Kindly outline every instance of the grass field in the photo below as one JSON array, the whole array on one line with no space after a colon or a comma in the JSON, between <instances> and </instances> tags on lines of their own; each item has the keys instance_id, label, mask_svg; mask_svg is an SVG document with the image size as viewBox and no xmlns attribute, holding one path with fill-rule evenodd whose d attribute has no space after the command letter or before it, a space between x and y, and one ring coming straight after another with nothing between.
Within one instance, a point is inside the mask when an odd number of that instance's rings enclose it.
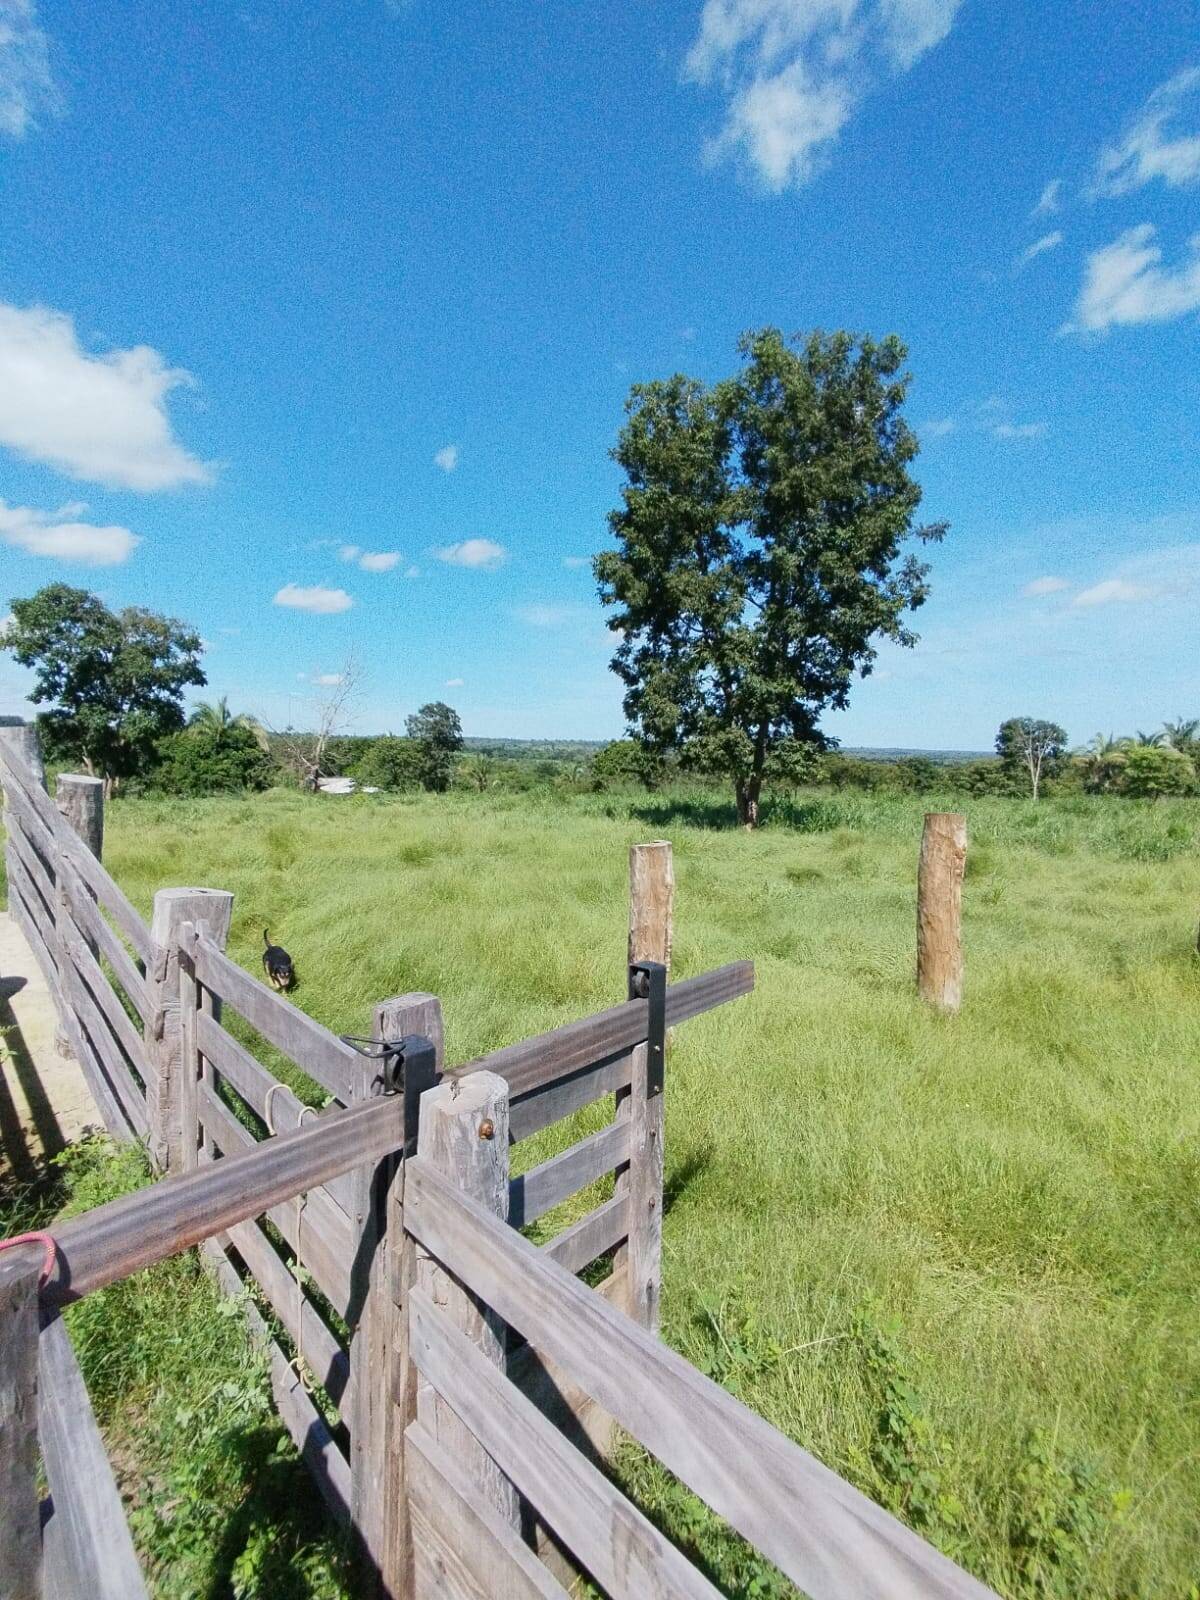
<instances>
[{"instance_id":1,"label":"grass field","mask_svg":"<svg viewBox=\"0 0 1200 1600\"><path fill-rule=\"evenodd\" d=\"M800 796L754 837L729 828L712 797L307 797L277 793L243 800L118 802L110 808L105 862L144 912L156 887L192 882L235 891L231 954L255 971L264 925L293 952L301 979L295 1001L336 1030L364 1032L373 1000L419 988L441 996L452 1063L619 999L623 988L627 845L656 836L674 841L677 883L674 975L684 977L742 956L757 962L756 995L678 1029L668 1071L664 1336L807 1448L911 1521L1007 1596L1189 1597L1200 1580L1200 969L1193 947L1200 902L1200 802L978 800L968 805L967 1003L956 1020L929 1015L913 995L915 863L925 797ZM663 1477L632 1456L621 1469L734 1595L775 1592Z\"/></svg>"}]
</instances>

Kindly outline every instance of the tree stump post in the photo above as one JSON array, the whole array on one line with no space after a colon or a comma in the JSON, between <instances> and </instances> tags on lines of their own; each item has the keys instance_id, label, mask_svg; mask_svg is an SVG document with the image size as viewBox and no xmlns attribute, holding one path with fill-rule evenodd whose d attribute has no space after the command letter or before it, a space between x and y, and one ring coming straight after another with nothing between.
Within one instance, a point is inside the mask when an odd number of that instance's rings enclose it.
<instances>
[{"instance_id":1,"label":"tree stump post","mask_svg":"<svg viewBox=\"0 0 1200 1600\"><path fill-rule=\"evenodd\" d=\"M99 862L102 858L104 823L104 785L102 780L78 774L60 774L56 782L56 802L58 810L89 851Z\"/></svg>"},{"instance_id":2,"label":"tree stump post","mask_svg":"<svg viewBox=\"0 0 1200 1600\"><path fill-rule=\"evenodd\" d=\"M0 736L13 756L23 765L29 769L43 790L48 790L37 724L21 723L14 725L0 726Z\"/></svg>"},{"instance_id":3,"label":"tree stump post","mask_svg":"<svg viewBox=\"0 0 1200 1600\"><path fill-rule=\"evenodd\" d=\"M962 1005L963 963L961 924L961 903L967 844L966 817L956 813L927 813L925 819L919 861L917 909L917 980L919 996L942 1013L956 1013Z\"/></svg>"},{"instance_id":4,"label":"tree stump post","mask_svg":"<svg viewBox=\"0 0 1200 1600\"><path fill-rule=\"evenodd\" d=\"M172 1174L184 1169L182 1146L184 1109L182 1080L185 1067L181 1020L181 988L178 937L184 923L191 923L223 950L226 944L232 915L233 895L229 891L201 888L171 888L156 892L150 929L154 955L146 974L149 1005L144 1034L152 1080L146 1084L150 1158L157 1168Z\"/></svg>"}]
</instances>

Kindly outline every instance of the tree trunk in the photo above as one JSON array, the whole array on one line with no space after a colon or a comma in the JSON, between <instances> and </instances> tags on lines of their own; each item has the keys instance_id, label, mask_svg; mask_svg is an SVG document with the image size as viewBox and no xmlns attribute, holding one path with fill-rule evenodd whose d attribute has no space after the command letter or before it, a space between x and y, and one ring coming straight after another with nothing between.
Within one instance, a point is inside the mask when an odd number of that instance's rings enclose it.
<instances>
[{"instance_id":1,"label":"tree trunk","mask_svg":"<svg viewBox=\"0 0 1200 1600\"><path fill-rule=\"evenodd\" d=\"M749 831L755 829L759 823L759 801L761 789L761 778L752 778L748 780L737 780L735 786L738 818L739 824Z\"/></svg>"}]
</instances>

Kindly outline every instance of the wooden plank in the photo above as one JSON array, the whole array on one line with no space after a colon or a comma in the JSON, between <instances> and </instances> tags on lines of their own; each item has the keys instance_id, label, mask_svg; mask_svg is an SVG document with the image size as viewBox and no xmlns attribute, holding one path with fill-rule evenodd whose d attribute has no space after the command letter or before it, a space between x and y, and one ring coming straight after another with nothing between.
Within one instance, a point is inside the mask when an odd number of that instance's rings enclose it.
<instances>
[{"instance_id":1,"label":"wooden plank","mask_svg":"<svg viewBox=\"0 0 1200 1600\"><path fill-rule=\"evenodd\" d=\"M405 1432L404 1445L417 1556L415 1600L568 1600L567 1592L492 1508L478 1498L460 1466L416 1423Z\"/></svg>"},{"instance_id":2,"label":"wooden plank","mask_svg":"<svg viewBox=\"0 0 1200 1600\"><path fill-rule=\"evenodd\" d=\"M57 988L57 964L53 949L55 941L53 920L46 917L44 902L34 887L20 858L10 846L6 854L6 865L10 883L16 886L22 898L27 919L35 931L37 940L35 952L45 964L43 969L54 975Z\"/></svg>"},{"instance_id":3,"label":"wooden plank","mask_svg":"<svg viewBox=\"0 0 1200 1600\"><path fill-rule=\"evenodd\" d=\"M287 1085L277 1079L222 1027L215 1017L200 1010L195 1019L197 1045L206 1060L225 1079L264 1123L268 1122L268 1096L270 1101L270 1122L275 1133L286 1132L325 1113L307 1105L299 1099ZM347 1214L353 1202L352 1187L348 1176L343 1175L326 1185L327 1192Z\"/></svg>"},{"instance_id":4,"label":"wooden plank","mask_svg":"<svg viewBox=\"0 0 1200 1600\"><path fill-rule=\"evenodd\" d=\"M123 944L101 913L95 901L79 881L73 861L68 858L64 874L72 917L82 933L96 944L144 1022L149 1009L149 1001L144 977L138 970Z\"/></svg>"},{"instance_id":5,"label":"wooden plank","mask_svg":"<svg viewBox=\"0 0 1200 1600\"><path fill-rule=\"evenodd\" d=\"M120 1002L82 933L65 909L63 915L66 926L60 928L60 944L65 947L109 1027L143 1084L148 1086L155 1072L148 1061L144 1039Z\"/></svg>"},{"instance_id":6,"label":"wooden plank","mask_svg":"<svg viewBox=\"0 0 1200 1600\"><path fill-rule=\"evenodd\" d=\"M137 1136L109 1079L109 1073L82 1024L75 1000L64 998L56 975L51 985L59 1020L64 1030L71 1052L79 1066L107 1133L119 1143L136 1143ZM67 985L78 982L68 957L62 976ZM10 898L10 912L14 903Z\"/></svg>"},{"instance_id":7,"label":"wooden plank","mask_svg":"<svg viewBox=\"0 0 1200 1600\"><path fill-rule=\"evenodd\" d=\"M470 1195L475 1209L486 1210L504 1228L508 1194L507 1084L495 1074L481 1072L442 1083L421 1097L417 1164L445 1175L445 1180L457 1192ZM515 1532L520 1526L519 1499L509 1479L501 1472L447 1399L417 1388L417 1416L423 1427L462 1467L471 1482L475 1497L489 1504ZM476 1299L432 1257L419 1252L416 1265L416 1287L442 1307L445 1315L490 1365L502 1368L505 1360L505 1331L498 1318Z\"/></svg>"},{"instance_id":8,"label":"wooden plank","mask_svg":"<svg viewBox=\"0 0 1200 1600\"><path fill-rule=\"evenodd\" d=\"M617 1124L629 1129L629 1163L617 1176L613 1195L627 1201L628 1237L614 1255L614 1271L623 1272L626 1292L625 1312L652 1333L658 1333L661 1284L665 1089L655 1094L648 1094L647 1045L635 1048L629 1088L617 1105Z\"/></svg>"},{"instance_id":9,"label":"wooden plank","mask_svg":"<svg viewBox=\"0 0 1200 1600\"><path fill-rule=\"evenodd\" d=\"M55 888L53 874L47 872L43 863L18 823L10 828L8 835L9 849L18 859L31 889L37 895L36 906L38 915L47 929L52 929L55 922Z\"/></svg>"},{"instance_id":10,"label":"wooden plank","mask_svg":"<svg viewBox=\"0 0 1200 1600\"><path fill-rule=\"evenodd\" d=\"M404 1113L401 1097L385 1096L362 1106L329 1115L316 1124L265 1141L248 1150L117 1199L56 1225L57 1260L42 1295L45 1304L69 1303L273 1207L362 1162L377 1162L403 1143Z\"/></svg>"},{"instance_id":11,"label":"wooden plank","mask_svg":"<svg viewBox=\"0 0 1200 1600\"><path fill-rule=\"evenodd\" d=\"M956 1566L905 1526L785 1437L469 1197L460 1193L425 1161L411 1162L406 1181L406 1226L420 1243L484 1302L560 1366L628 1431L814 1600L996 1600L993 1592Z\"/></svg>"},{"instance_id":12,"label":"wooden plank","mask_svg":"<svg viewBox=\"0 0 1200 1600\"><path fill-rule=\"evenodd\" d=\"M66 1327L56 1313L45 1322L40 1333L38 1415L43 1458L54 1511L45 1534L47 1593L63 1600L143 1600L147 1594L113 1473Z\"/></svg>"},{"instance_id":13,"label":"wooden plank","mask_svg":"<svg viewBox=\"0 0 1200 1600\"><path fill-rule=\"evenodd\" d=\"M496 1051L456 1070L460 1073L487 1070L505 1078L513 1100L559 1078L633 1047L647 1038L648 1004L644 999L631 1001ZM670 1027L753 990L754 980L753 962L737 962L667 988L666 1021Z\"/></svg>"},{"instance_id":14,"label":"wooden plank","mask_svg":"<svg viewBox=\"0 0 1200 1600\"><path fill-rule=\"evenodd\" d=\"M340 1316L346 1318L350 1308L352 1285L353 1231L345 1214L317 1189L305 1193L303 1208L298 1199L288 1198L272 1206L263 1212L280 1232ZM272 1140L256 1141L205 1082L197 1086L198 1119L223 1157L266 1147Z\"/></svg>"},{"instance_id":15,"label":"wooden plank","mask_svg":"<svg viewBox=\"0 0 1200 1600\"><path fill-rule=\"evenodd\" d=\"M350 1524L350 1479L348 1463L326 1423L303 1388L253 1301L247 1295L239 1276L214 1238L204 1241L204 1251L213 1264L219 1282L227 1294L240 1300L253 1340L268 1352L273 1396L278 1412L333 1517L344 1528Z\"/></svg>"},{"instance_id":16,"label":"wooden plank","mask_svg":"<svg viewBox=\"0 0 1200 1600\"><path fill-rule=\"evenodd\" d=\"M101 908L111 916L142 962L148 966L153 958L153 945L149 930L123 892L100 863L74 834L64 828L59 832L63 847L70 860L71 865L94 893Z\"/></svg>"},{"instance_id":17,"label":"wooden plank","mask_svg":"<svg viewBox=\"0 0 1200 1600\"><path fill-rule=\"evenodd\" d=\"M65 959L61 975L66 999L75 1012L81 1029L90 1045L94 1065L119 1105L123 1118L138 1138L144 1138L148 1130L147 1110L143 1093L135 1081L129 1066L94 999L84 983L75 963L76 952L84 947L77 941L67 941L63 948L70 951Z\"/></svg>"},{"instance_id":18,"label":"wooden plank","mask_svg":"<svg viewBox=\"0 0 1200 1600\"><path fill-rule=\"evenodd\" d=\"M510 1101L510 1139L517 1142L570 1115L607 1094L629 1085L631 1052L626 1051L620 1055L592 1066L580 1069L567 1076L550 1081Z\"/></svg>"},{"instance_id":19,"label":"wooden plank","mask_svg":"<svg viewBox=\"0 0 1200 1600\"><path fill-rule=\"evenodd\" d=\"M183 1139L184 1110L182 1105L184 1070L180 1007L181 992L179 973L181 932L189 927L195 932L190 953L195 968L197 940L203 935L216 948L225 944L231 920L233 897L229 891L197 887L178 887L156 891L150 932L154 956L147 968L148 1009L144 1027L146 1053L155 1068L155 1081L147 1087L150 1128L149 1152L152 1162L161 1170L173 1172L184 1168Z\"/></svg>"},{"instance_id":20,"label":"wooden plank","mask_svg":"<svg viewBox=\"0 0 1200 1600\"><path fill-rule=\"evenodd\" d=\"M232 1225L227 1231L229 1242L235 1248L317 1381L346 1415L352 1399L348 1354L303 1291L297 1297L296 1280L258 1223L252 1220Z\"/></svg>"},{"instance_id":21,"label":"wooden plank","mask_svg":"<svg viewBox=\"0 0 1200 1600\"><path fill-rule=\"evenodd\" d=\"M427 1296L418 1291L411 1299L410 1312L414 1357L425 1378L447 1399L480 1444L521 1491L578 1562L614 1600L719 1600L719 1592L524 1396L478 1353Z\"/></svg>"},{"instance_id":22,"label":"wooden plank","mask_svg":"<svg viewBox=\"0 0 1200 1600\"><path fill-rule=\"evenodd\" d=\"M628 1160L630 1133L628 1124L613 1123L571 1146L567 1150L535 1167L523 1175L509 1180L509 1224L519 1228L530 1224L581 1189Z\"/></svg>"},{"instance_id":23,"label":"wooden plank","mask_svg":"<svg viewBox=\"0 0 1200 1600\"><path fill-rule=\"evenodd\" d=\"M40 745L40 737L36 723L25 722L0 727L0 755L12 763L16 763L26 782L35 787L46 789L46 777Z\"/></svg>"},{"instance_id":24,"label":"wooden plank","mask_svg":"<svg viewBox=\"0 0 1200 1600\"><path fill-rule=\"evenodd\" d=\"M628 1196L615 1195L541 1247L542 1252L572 1275L624 1241L628 1233Z\"/></svg>"},{"instance_id":25,"label":"wooden plank","mask_svg":"<svg viewBox=\"0 0 1200 1600\"><path fill-rule=\"evenodd\" d=\"M37 791L49 809L54 812L55 821L48 820L34 801L30 790L14 782L5 781L4 788L7 811L21 821L35 842L40 853L50 861L54 859L56 852L56 839L61 826L56 811L40 787Z\"/></svg>"},{"instance_id":26,"label":"wooden plank","mask_svg":"<svg viewBox=\"0 0 1200 1600\"><path fill-rule=\"evenodd\" d=\"M0 1592L6 1600L42 1600L41 1532L37 1483L38 1449L37 1384L38 1354L38 1289L42 1260L41 1246L34 1244L0 1252Z\"/></svg>"},{"instance_id":27,"label":"wooden plank","mask_svg":"<svg viewBox=\"0 0 1200 1600\"><path fill-rule=\"evenodd\" d=\"M343 1103L350 1104L363 1077L364 1061L356 1052L298 1008L257 981L224 954L210 939L201 933L196 944L196 972L202 982L244 1017L255 1029Z\"/></svg>"},{"instance_id":28,"label":"wooden plank","mask_svg":"<svg viewBox=\"0 0 1200 1600\"><path fill-rule=\"evenodd\" d=\"M23 751L14 747L10 730L0 731L0 766L7 781L5 786L14 785L27 800L53 835L58 827L58 813L45 788L44 770L39 773L30 764L35 754L33 747ZM12 730L20 738L29 739L27 730ZM37 743L35 730L31 746ZM40 751L35 755L40 765Z\"/></svg>"}]
</instances>

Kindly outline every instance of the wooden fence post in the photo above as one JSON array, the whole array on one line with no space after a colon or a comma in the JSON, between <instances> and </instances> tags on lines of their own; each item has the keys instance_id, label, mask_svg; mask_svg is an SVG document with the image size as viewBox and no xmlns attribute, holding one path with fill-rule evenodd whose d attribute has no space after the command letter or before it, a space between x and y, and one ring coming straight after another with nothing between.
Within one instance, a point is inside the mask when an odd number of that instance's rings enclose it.
<instances>
[{"instance_id":1,"label":"wooden fence post","mask_svg":"<svg viewBox=\"0 0 1200 1600\"><path fill-rule=\"evenodd\" d=\"M966 817L955 813L928 813L925 817L919 861L917 911L917 979L919 996L941 1012L952 1013L959 1011L962 999L963 965L961 929L961 901L967 844Z\"/></svg>"},{"instance_id":2,"label":"wooden fence post","mask_svg":"<svg viewBox=\"0 0 1200 1600\"><path fill-rule=\"evenodd\" d=\"M78 774L59 774L56 783L56 803L59 811L96 860L102 860L104 817L104 785L102 780Z\"/></svg>"},{"instance_id":3,"label":"wooden fence post","mask_svg":"<svg viewBox=\"0 0 1200 1600\"><path fill-rule=\"evenodd\" d=\"M38 1350L38 1296L42 1259L41 1248L31 1245L0 1252L0 1597L4 1600L42 1600L42 1546L37 1478L39 1452L37 1390Z\"/></svg>"},{"instance_id":4,"label":"wooden fence post","mask_svg":"<svg viewBox=\"0 0 1200 1600\"><path fill-rule=\"evenodd\" d=\"M626 1275L621 1301L627 1313L649 1331L658 1333L661 1288L664 1109L664 1093L648 1094L647 1045L633 1050L631 1086L617 1095L616 1119L630 1121L630 1161L617 1172L615 1193L629 1196L629 1238L614 1254L614 1272ZM656 962L669 969L672 948L674 883L672 848L667 841L632 846L629 861L630 889L628 963Z\"/></svg>"},{"instance_id":5,"label":"wooden fence post","mask_svg":"<svg viewBox=\"0 0 1200 1600\"><path fill-rule=\"evenodd\" d=\"M39 736L36 724L23 723L15 725L0 726L0 737L17 760L32 772L36 781L48 792Z\"/></svg>"},{"instance_id":6,"label":"wooden fence post","mask_svg":"<svg viewBox=\"0 0 1200 1600\"><path fill-rule=\"evenodd\" d=\"M422 1097L418 1135L418 1155L488 1210L507 1218L509 1170L508 1085L498 1075L481 1070L443 1083ZM516 1489L446 1402L424 1383L418 1385L416 1411L422 1426L462 1468L480 1499L492 1507L515 1531L520 1525L520 1500ZM504 1324L423 1251L416 1252L416 1283L496 1367L506 1367Z\"/></svg>"},{"instance_id":7,"label":"wooden fence post","mask_svg":"<svg viewBox=\"0 0 1200 1600\"><path fill-rule=\"evenodd\" d=\"M198 888L172 888L156 892L150 931L154 955L146 974L149 1008L145 1023L146 1054L152 1069L152 1080L146 1084L149 1125L149 1154L155 1166L172 1174L182 1169L182 1078L184 1067L180 1019L180 973L178 934L183 924L191 922L223 950L226 945L232 913L233 895L228 891Z\"/></svg>"},{"instance_id":8,"label":"wooden fence post","mask_svg":"<svg viewBox=\"0 0 1200 1600\"><path fill-rule=\"evenodd\" d=\"M415 1416L415 1378L408 1355L406 1300L414 1272L414 1247L405 1245L403 1221L403 1158L389 1157L369 1176L372 1188L369 1220L355 1269L370 1268L367 1293L350 1351L355 1401L350 1425L352 1522L358 1534L365 1584L362 1595L380 1595L389 1600L409 1600L413 1582L404 1455L404 1429ZM420 1095L439 1081L444 1061L444 1033L440 1002L430 993L411 993L381 1002L376 1008L372 1035L378 1042L420 1038L429 1042L429 1050L410 1050L399 1067L401 1081L395 1086L405 1099L405 1154L415 1154Z\"/></svg>"},{"instance_id":9,"label":"wooden fence post","mask_svg":"<svg viewBox=\"0 0 1200 1600\"><path fill-rule=\"evenodd\" d=\"M97 860L102 858L104 785L102 780L78 774L60 774L56 781L55 799L59 814ZM64 1005L71 1005L71 958L65 942L71 917L71 892L91 893L79 878L64 846L56 840L54 865L55 879L55 916L58 933L56 956ZM74 1052L61 1016L57 1025L55 1044L59 1055L70 1057ZM94 956L100 955L96 941L84 933L84 941Z\"/></svg>"}]
</instances>

